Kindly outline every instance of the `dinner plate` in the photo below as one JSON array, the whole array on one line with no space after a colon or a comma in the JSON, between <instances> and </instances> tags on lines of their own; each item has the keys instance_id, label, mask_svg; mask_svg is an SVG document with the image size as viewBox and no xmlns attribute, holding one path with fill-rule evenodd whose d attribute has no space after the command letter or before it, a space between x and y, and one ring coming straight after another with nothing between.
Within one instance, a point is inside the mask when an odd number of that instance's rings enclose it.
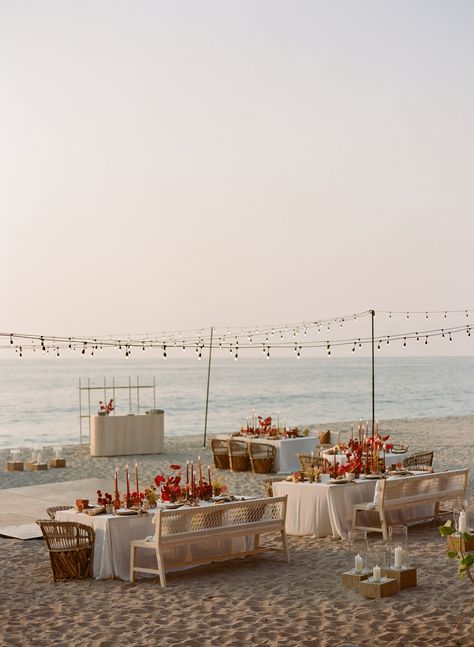
<instances>
[{"instance_id":1,"label":"dinner plate","mask_svg":"<svg viewBox=\"0 0 474 647\"><path fill-rule=\"evenodd\" d=\"M181 503L162 503L161 505L166 509L171 509L169 510L176 509L177 509L183 506L185 504Z\"/></svg>"},{"instance_id":2,"label":"dinner plate","mask_svg":"<svg viewBox=\"0 0 474 647\"><path fill-rule=\"evenodd\" d=\"M328 485L343 484L351 483L353 482L346 479L330 479L328 483Z\"/></svg>"},{"instance_id":3,"label":"dinner plate","mask_svg":"<svg viewBox=\"0 0 474 647\"><path fill-rule=\"evenodd\" d=\"M121 516L137 515L138 513L137 511L133 510L124 510L126 509L120 510L121 509L117 510L116 510L115 514Z\"/></svg>"},{"instance_id":4,"label":"dinner plate","mask_svg":"<svg viewBox=\"0 0 474 647\"><path fill-rule=\"evenodd\" d=\"M365 476L364 474L364 479L381 479L385 477L383 475L375 474L366 474Z\"/></svg>"}]
</instances>

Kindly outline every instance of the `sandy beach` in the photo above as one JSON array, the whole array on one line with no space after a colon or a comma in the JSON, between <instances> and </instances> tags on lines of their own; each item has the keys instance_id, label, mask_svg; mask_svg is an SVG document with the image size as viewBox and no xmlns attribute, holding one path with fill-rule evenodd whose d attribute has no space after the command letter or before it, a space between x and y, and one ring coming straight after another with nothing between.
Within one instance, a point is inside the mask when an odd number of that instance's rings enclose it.
<instances>
[{"instance_id":1,"label":"sandy beach","mask_svg":"<svg viewBox=\"0 0 474 647\"><path fill-rule=\"evenodd\" d=\"M339 574L348 568L349 555L344 541L289 536L291 563L287 564L279 553L268 553L258 557L224 562L169 575L167 589L161 589L156 578L143 579L133 584L116 580L78 580L53 584L47 549L42 540L23 541L1 538L0 645L10 646L91 645L104 647L115 645L153 646L160 645L220 645L227 647L242 645L306 645L340 647L344 645L434 645L454 645L459 638L463 646L474 645L474 628L464 604L474 593L470 583L456 579L456 564L447 558L446 541L440 537L437 524L432 523L409 528L409 543L412 561L418 568L418 586L380 600L368 600L341 586ZM165 453L155 456L108 458L92 458L77 446L64 446L67 468L41 472L0 473L0 489L90 478L109 478L112 488L114 467L139 462L142 483L150 482L160 470L168 471L168 464L200 456L206 466L211 460L210 449L202 447L201 437L165 438ZM474 468L474 417L383 421L381 432L409 445L410 450L434 449L434 470L462 467ZM263 494L263 475L222 471L221 475L231 492L243 494ZM318 425L318 429L347 430L347 423ZM378 534L370 534L369 545L373 547L381 542ZM468 484L468 496L474 496L472 475ZM0 453L3 464L8 460L9 452L5 450Z\"/></svg>"}]
</instances>

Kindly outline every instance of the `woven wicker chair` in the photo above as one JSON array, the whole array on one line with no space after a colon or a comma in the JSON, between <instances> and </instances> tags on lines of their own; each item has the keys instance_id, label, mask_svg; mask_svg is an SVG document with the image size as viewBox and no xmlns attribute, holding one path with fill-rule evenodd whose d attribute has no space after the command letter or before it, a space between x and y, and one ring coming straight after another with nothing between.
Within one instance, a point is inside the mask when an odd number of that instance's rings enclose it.
<instances>
[{"instance_id":1,"label":"woven wicker chair","mask_svg":"<svg viewBox=\"0 0 474 647\"><path fill-rule=\"evenodd\" d=\"M230 466L229 461L229 455L228 442L225 440L221 440L213 438L211 441L211 450L213 455L214 465L217 469L229 469Z\"/></svg>"},{"instance_id":2,"label":"woven wicker chair","mask_svg":"<svg viewBox=\"0 0 474 647\"><path fill-rule=\"evenodd\" d=\"M403 466L409 469L424 471L433 471L432 465L434 452L432 450L428 452L418 452L413 454L406 458L403 462ZM424 469L426 468L432 468L430 469Z\"/></svg>"},{"instance_id":3,"label":"woven wicker chair","mask_svg":"<svg viewBox=\"0 0 474 647\"><path fill-rule=\"evenodd\" d=\"M272 445L257 443L249 443L249 454L252 471L253 473L266 474L274 471L273 467L276 454L276 447Z\"/></svg>"},{"instance_id":4,"label":"woven wicker chair","mask_svg":"<svg viewBox=\"0 0 474 647\"><path fill-rule=\"evenodd\" d=\"M300 464L302 473L304 471L312 466L322 471L325 471L327 464L327 460L320 456L315 456L310 454L304 453L297 454Z\"/></svg>"},{"instance_id":5,"label":"woven wicker chair","mask_svg":"<svg viewBox=\"0 0 474 647\"><path fill-rule=\"evenodd\" d=\"M75 506L71 505L60 505L62 506L47 507L46 511L51 520L55 521L55 515L57 511L68 510L72 509Z\"/></svg>"},{"instance_id":6,"label":"woven wicker chair","mask_svg":"<svg viewBox=\"0 0 474 647\"><path fill-rule=\"evenodd\" d=\"M95 531L91 526L69 521L62 522L47 520L39 520L35 523L39 525L48 548L49 552L54 581L60 581L81 578L93 577L93 559L95 539Z\"/></svg>"},{"instance_id":7,"label":"woven wicker chair","mask_svg":"<svg viewBox=\"0 0 474 647\"><path fill-rule=\"evenodd\" d=\"M228 441L228 450L229 462L231 471L248 471L250 465L247 442L230 439Z\"/></svg>"},{"instance_id":8,"label":"woven wicker chair","mask_svg":"<svg viewBox=\"0 0 474 647\"><path fill-rule=\"evenodd\" d=\"M273 491L273 483L278 482L280 482L286 480L286 476L282 476L280 477L273 477L263 480L264 489L265 491L265 495L269 497L273 497L274 496Z\"/></svg>"}]
</instances>

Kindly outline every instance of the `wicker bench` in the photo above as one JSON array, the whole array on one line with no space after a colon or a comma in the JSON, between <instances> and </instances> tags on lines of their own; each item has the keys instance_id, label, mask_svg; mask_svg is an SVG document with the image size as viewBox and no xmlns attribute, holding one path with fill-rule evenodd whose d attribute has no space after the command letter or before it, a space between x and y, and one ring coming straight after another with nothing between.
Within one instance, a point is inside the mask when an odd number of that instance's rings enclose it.
<instances>
[{"instance_id":1,"label":"wicker bench","mask_svg":"<svg viewBox=\"0 0 474 647\"><path fill-rule=\"evenodd\" d=\"M282 541L282 550L289 563L289 556L285 530L286 510L286 496L217 504L192 508L181 508L174 510L158 510L155 517L156 533L154 540L136 540L131 542L130 555L130 581L135 581L135 573L140 572L159 575L161 586L166 587L166 570L174 568L255 555L261 551L275 549L260 545L260 535L267 533L280 533ZM152 549L156 552L157 569L136 566L136 548ZM242 552L230 552L230 540L241 537L253 537L253 547L247 546ZM190 545L206 541L211 539L213 552L206 557L199 549L196 556L190 555ZM172 561L164 558L163 550L169 547L174 549L183 548L183 555L179 556L179 551L172 551L175 555Z\"/></svg>"},{"instance_id":2,"label":"wicker bench","mask_svg":"<svg viewBox=\"0 0 474 647\"><path fill-rule=\"evenodd\" d=\"M396 510L403 510L407 508L427 504L435 504L434 514L420 516L411 518L410 521L422 521L437 517L440 502L460 498L464 498L467 484L468 469L461 469L435 473L431 473L403 478L386 479L378 481L373 502L355 504L353 508L352 529L365 529L371 531L381 532L386 540L388 535L387 529L390 524L387 522L386 513ZM358 512L377 512L380 520L380 526L358 524Z\"/></svg>"}]
</instances>

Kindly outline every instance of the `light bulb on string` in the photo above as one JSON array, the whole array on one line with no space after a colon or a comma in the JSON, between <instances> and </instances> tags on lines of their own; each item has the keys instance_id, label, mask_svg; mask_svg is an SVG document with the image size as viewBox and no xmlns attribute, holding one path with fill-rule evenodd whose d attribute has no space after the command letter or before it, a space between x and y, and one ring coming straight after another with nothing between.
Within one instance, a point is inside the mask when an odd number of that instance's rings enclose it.
<instances>
[{"instance_id":1,"label":"light bulb on string","mask_svg":"<svg viewBox=\"0 0 474 647\"><path fill-rule=\"evenodd\" d=\"M390 311L389 313L389 319L393 318L392 317L392 313Z\"/></svg>"},{"instance_id":2,"label":"light bulb on string","mask_svg":"<svg viewBox=\"0 0 474 647\"><path fill-rule=\"evenodd\" d=\"M352 348L352 353L354 353L356 349L356 344L354 341L354 344Z\"/></svg>"},{"instance_id":3,"label":"light bulb on string","mask_svg":"<svg viewBox=\"0 0 474 647\"><path fill-rule=\"evenodd\" d=\"M19 348L19 354L20 358L23 356L22 349L21 345ZM33 350L35 350L34 348Z\"/></svg>"},{"instance_id":4,"label":"light bulb on string","mask_svg":"<svg viewBox=\"0 0 474 647\"><path fill-rule=\"evenodd\" d=\"M379 340L377 347L377 350L380 351L381 347L380 345L381 341Z\"/></svg>"},{"instance_id":5,"label":"light bulb on string","mask_svg":"<svg viewBox=\"0 0 474 647\"><path fill-rule=\"evenodd\" d=\"M404 339L403 347L406 348L407 344L406 343L406 337L402 338Z\"/></svg>"},{"instance_id":6,"label":"light bulb on string","mask_svg":"<svg viewBox=\"0 0 474 647\"><path fill-rule=\"evenodd\" d=\"M416 341L419 342L419 337L417 332L415 333L416 335Z\"/></svg>"},{"instance_id":7,"label":"light bulb on string","mask_svg":"<svg viewBox=\"0 0 474 647\"><path fill-rule=\"evenodd\" d=\"M428 312L426 312L425 315L426 315L425 318L428 319L429 317L428 316Z\"/></svg>"},{"instance_id":8,"label":"light bulb on string","mask_svg":"<svg viewBox=\"0 0 474 647\"><path fill-rule=\"evenodd\" d=\"M426 336L425 339L425 345L429 344L428 343L428 336Z\"/></svg>"},{"instance_id":9,"label":"light bulb on string","mask_svg":"<svg viewBox=\"0 0 474 647\"><path fill-rule=\"evenodd\" d=\"M467 309L466 312L466 316L468 319L469 315Z\"/></svg>"},{"instance_id":10,"label":"light bulb on string","mask_svg":"<svg viewBox=\"0 0 474 647\"><path fill-rule=\"evenodd\" d=\"M359 345L358 343L360 349L361 347L362 349L362 346L360 338L359 339Z\"/></svg>"},{"instance_id":11,"label":"light bulb on string","mask_svg":"<svg viewBox=\"0 0 474 647\"><path fill-rule=\"evenodd\" d=\"M409 319L409 312L406 313L406 318Z\"/></svg>"},{"instance_id":12,"label":"light bulb on string","mask_svg":"<svg viewBox=\"0 0 474 647\"><path fill-rule=\"evenodd\" d=\"M266 359L269 360L270 358L270 347L268 346L267 348Z\"/></svg>"},{"instance_id":13,"label":"light bulb on string","mask_svg":"<svg viewBox=\"0 0 474 647\"><path fill-rule=\"evenodd\" d=\"M449 342L452 342L451 332L449 332Z\"/></svg>"},{"instance_id":14,"label":"light bulb on string","mask_svg":"<svg viewBox=\"0 0 474 647\"><path fill-rule=\"evenodd\" d=\"M301 359L301 355L300 353L301 349L301 345L298 349L297 355L297 359Z\"/></svg>"},{"instance_id":15,"label":"light bulb on string","mask_svg":"<svg viewBox=\"0 0 474 647\"><path fill-rule=\"evenodd\" d=\"M445 310L444 316L445 320L447 317L447 313Z\"/></svg>"},{"instance_id":16,"label":"light bulb on string","mask_svg":"<svg viewBox=\"0 0 474 647\"><path fill-rule=\"evenodd\" d=\"M13 334L10 334L10 343L12 346L14 342L13 341Z\"/></svg>"},{"instance_id":17,"label":"light bulb on string","mask_svg":"<svg viewBox=\"0 0 474 647\"><path fill-rule=\"evenodd\" d=\"M388 335L386 342L387 345L389 345L390 338Z\"/></svg>"}]
</instances>

